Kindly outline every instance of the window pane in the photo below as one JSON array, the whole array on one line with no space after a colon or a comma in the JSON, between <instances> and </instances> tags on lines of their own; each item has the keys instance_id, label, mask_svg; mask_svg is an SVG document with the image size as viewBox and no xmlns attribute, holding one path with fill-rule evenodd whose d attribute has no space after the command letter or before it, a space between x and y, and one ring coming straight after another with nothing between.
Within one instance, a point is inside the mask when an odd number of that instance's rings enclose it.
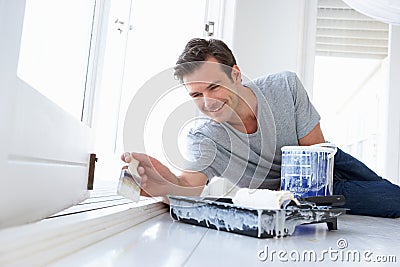
<instances>
[{"instance_id":1,"label":"window pane","mask_svg":"<svg viewBox=\"0 0 400 267\"><path fill-rule=\"evenodd\" d=\"M35 89L80 120L82 112L85 89L85 85L89 52L95 0L37 0L33 1L26 1L25 15L18 68L18 76Z\"/></svg>"}]
</instances>

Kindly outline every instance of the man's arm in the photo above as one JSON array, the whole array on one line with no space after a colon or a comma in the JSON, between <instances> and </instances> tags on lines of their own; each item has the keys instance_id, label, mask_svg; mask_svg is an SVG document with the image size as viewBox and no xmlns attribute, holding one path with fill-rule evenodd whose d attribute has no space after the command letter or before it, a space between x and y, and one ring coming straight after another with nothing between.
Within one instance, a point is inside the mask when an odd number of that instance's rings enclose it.
<instances>
[{"instance_id":1,"label":"man's arm","mask_svg":"<svg viewBox=\"0 0 400 267\"><path fill-rule=\"evenodd\" d=\"M121 157L122 160L128 163L132 157L139 161L138 172L142 179L141 188L141 195L146 196L165 196L169 194L174 195L178 195L195 196L200 195L208 179L206 175L200 172L188 171L184 171L181 175L177 176L171 172L169 168L162 164L160 161L145 154L139 153L124 153Z\"/></svg>"},{"instance_id":2,"label":"man's arm","mask_svg":"<svg viewBox=\"0 0 400 267\"><path fill-rule=\"evenodd\" d=\"M207 182L208 178L206 175L200 172L190 171L185 171L180 175L178 176L179 184L178 192L175 193L175 195L192 195L192 196L201 194Z\"/></svg>"},{"instance_id":3,"label":"man's arm","mask_svg":"<svg viewBox=\"0 0 400 267\"><path fill-rule=\"evenodd\" d=\"M307 146L320 143L325 143L325 140L322 131L320 127L320 123L318 123L311 132L302 138L301 137L298 141L300 146Z\"/></svg>"}]
</instances>

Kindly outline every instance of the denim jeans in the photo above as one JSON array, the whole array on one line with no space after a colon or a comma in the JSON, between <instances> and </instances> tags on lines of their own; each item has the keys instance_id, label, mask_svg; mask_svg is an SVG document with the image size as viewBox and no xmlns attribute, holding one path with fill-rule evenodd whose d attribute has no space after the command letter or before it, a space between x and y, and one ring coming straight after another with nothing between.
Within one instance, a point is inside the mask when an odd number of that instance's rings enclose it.
<instances>
[{"instance_id":1,"label":"denim jeans","mask_svg":"<svg viewBox=\"0 0 400 267\"><path fill-rule=\"evenodd\" d=\"M335 195L344 195L346 199L346 203L344 207L349 209L347 213L352 214L395 218L400 217L400 187L379 176L360 161L339 149L334 158L334 179L333 190Z\"/></svg>"}]
</instances>

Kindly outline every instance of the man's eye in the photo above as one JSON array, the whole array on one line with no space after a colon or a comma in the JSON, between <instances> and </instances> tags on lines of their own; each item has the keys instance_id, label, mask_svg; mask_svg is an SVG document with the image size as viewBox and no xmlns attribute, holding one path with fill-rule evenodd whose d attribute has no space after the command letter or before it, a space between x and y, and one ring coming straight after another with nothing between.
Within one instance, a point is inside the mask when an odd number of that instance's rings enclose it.
<instances>
[{"instance_id":1,"label":"man's eye","mask_svg":"<svg viewBox=\"0 0 400 267\"><path fill-rule=\"evenodd\" d=\"M216 85L212 87L211 86L210 90L214 90L218 88L219 86L220 85Z\"/></svg>"},{"instance_id":2,"label":"man's eye","mask_svg":"<svg viewBox=\"0 0 400 267\"><path fill-rule=\"evenodd\" d=\"M191 96L192 98L196 98L200 96L200 94L192 94Z\"/></svg>"}]
</instances>

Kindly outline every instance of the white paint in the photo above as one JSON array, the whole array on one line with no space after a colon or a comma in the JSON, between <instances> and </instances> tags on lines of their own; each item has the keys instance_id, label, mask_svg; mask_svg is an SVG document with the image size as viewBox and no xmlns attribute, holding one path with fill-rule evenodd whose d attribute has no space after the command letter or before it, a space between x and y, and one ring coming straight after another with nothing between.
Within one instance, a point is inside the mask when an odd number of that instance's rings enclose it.
<instances>
[{"instance_id":1,"label":"white paint","mask_svg":"<svg viewBox=\"0 0 400 267\"><path fill-rule=\"evenodd\" d=\"M236 195L231 199L235 205L257 209L281 209L282 203L286 200L291 200L296 201L292 193L288 191L277 191L265 189L254 189L242 188L237 191Z\"/></svg>"},{"instance_id":2,"label":"white paint","mask_svg":"<svg viewBox=\"0 0 400 267\"><path fill-rule=\"evenodd\" d=\"M201 194L202 197L230 197L230 198L234 197L236 193L239 189L237 186L227 179L225 178L217 177L213 177L210 181L204 188Z\"/></svg>"},{"instance_id":3,"label":"white paint","mask_svg":"<svg viewBox=\"0 0 400 267\"><path fill-rule=\"evenodd\" d=\"M338 216L343 212L337 211L329 211L323 210L324 208L312 210L308 209L303 210L279 209L262 209L258 207L244 207L239 205L219 202L217 207L212 201L197 199L188 199L184 197L174 196L169 197L170 203L170 214L175 214L178 220L189 219L199 222L205 222L208 227L212 226L219 230L233 231L233 230L242 232L250 229L257 230L257 236L259 237L267 235L281 237L292 234L297 226L301 224L313 222L318 222L322 220L323 216L332 217Z\"/></svg>"}]
</instances>

